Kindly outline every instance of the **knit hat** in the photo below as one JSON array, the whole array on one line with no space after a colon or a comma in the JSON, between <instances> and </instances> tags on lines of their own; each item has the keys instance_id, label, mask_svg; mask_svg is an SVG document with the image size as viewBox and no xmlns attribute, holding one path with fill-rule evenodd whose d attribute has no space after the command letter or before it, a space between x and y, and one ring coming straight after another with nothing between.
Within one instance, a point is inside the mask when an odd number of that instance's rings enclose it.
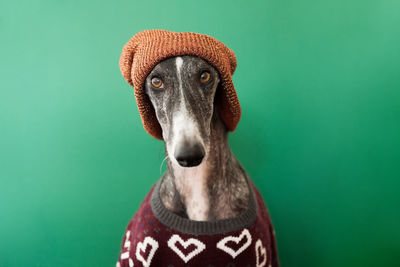
<instances>
[{"instance_id":1,"label":"knit hat","mask_svg":"<svg viewBox=\"0 0 400 267\"><path fill-rule=\"evenodd\" d=\"M147 76L158 63L163 60L170 57L185 55L192 55L200 57L216 68L219 72L221 80L221 89L217 93L217 105L220 116L229 131L234 131L240 119L241 114L241 110L238 98L231 78L236 68L237 63L234 52L221 42L214 38L208 35L190 32L177 32L156 29L152 30L145 30L136 34L127 42L122 51L119 64L123 76L128 83L134 87L134 92L138 107L145 130L152 136L158 139L162 139L162 129L156 117L155 111L148 97L144 91L144 83Z\"/></svg>"}]
</instances>

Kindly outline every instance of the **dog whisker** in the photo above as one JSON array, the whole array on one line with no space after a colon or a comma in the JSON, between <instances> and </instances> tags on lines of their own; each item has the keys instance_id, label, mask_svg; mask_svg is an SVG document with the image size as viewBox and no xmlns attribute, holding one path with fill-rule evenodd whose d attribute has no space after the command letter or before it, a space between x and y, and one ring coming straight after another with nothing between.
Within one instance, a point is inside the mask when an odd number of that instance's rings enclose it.
<instances>
[{"instance_id":1,"label":"dog whisker","mask_svg":"<svg viewBox=\"0 0 400 267\"><path fill-rule=\"evenodd\" d=\"M168 154L163 160L161 163L160 168L160 175L162 171L162 168L163 164L168 157Z\"/></svg>"}]
</instances>

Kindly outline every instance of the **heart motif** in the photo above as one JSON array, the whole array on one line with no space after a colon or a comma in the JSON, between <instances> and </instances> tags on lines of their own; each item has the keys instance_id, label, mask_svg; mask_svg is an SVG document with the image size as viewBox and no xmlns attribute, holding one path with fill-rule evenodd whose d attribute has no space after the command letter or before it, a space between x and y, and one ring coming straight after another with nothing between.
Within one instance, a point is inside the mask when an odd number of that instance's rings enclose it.
<instances>
[{"instance_id":1,"label":"heart motif","mask_svg":"<svg viewBox=\"0 0 400 267\"><path fill-rule=\"evenodd\" d=\"M144 267L149 267L151 263L151 261L155 253L159 246L158 242L152 238L150 237L146 237L143 242L138 242L136 249L136 258L140 261L141 261ZM144 259L140 253L140 251L141 251L145 252L147 248L148 244L151 248L151 249L147 259Z\"/></svg>"},{"instance_id":2,"label":"heart motif","mask_svg":"<svg viewBox=\"0 0 400 267\"><path fill-rule=\"evenodd\" d=\"M133 267L134 265L133 261L130 257L129 259L129 267ZM116 264L116 267L121 267L119 260Z\"/></svg>"},{"instance_id":3,"label":"heart motif","mask_svg":"<svg viewBox=\"0 0 400 267\"><path fill-rule=\"evenodd\" d=\"M168 246L186 263L205 249L205 244L198 240L193 238L189 238L188 240L184 241L179 235L175 234L169 239L168 244ZM176 243L178 243L184 247L186 250L189 245L195 245L196 247L195 249L186 255L176 246Z\"/></svg>"},{"instance_id":4,"label":"heart motif","mask_svg":"<svg viewBox=\"0 0 400 267\"><path fill-rule=\"evenodd\" d=\"M238 256L241 253L247 248L249 247L252 241L252 239L250 233L247 229L244 229L238 237L236 236L229 236L224 238L217 243L217 247L230 255L234 258ZM247 240L240 248L235 251L230 247L226 246L226 243L232 241L238 244L244 239L242 238L246 238Z\"/></svg>"},{"instance_id":5,"label":"heart motif","mask_svg":"<svg viewBox=\"0 0 400 267\"><path fill-rule=\"evenodd\" d=\"M129 251L130 247L130 243L131 244L129 239L130 237L130 231L127 231L125 237L124 249L125 248L127 248Z\"/></svg>"},{"instance_id":6,"label":"heart motif","mask_svg":"<svg viewBox=\"0 0 400 267\"><path fill-rule=\"evenodd\" d=\"M262 267L266 265L267 260L267 256L265 247L262 245L262 241L259 239L258 239L255 245L256 255L256 267ZM262 254L263 258L263 261L260 263L259 261ZM260 256L260 251L261 253L261 255Z\"/></svg>"},{"instance_id":7,"label":"heart motif","mask_svg":"<svg viewBox=\"0 0 400 267\"><path fill-rule=\"evenodd\" d=\"M131 246L130 237L130 231L127 231L125 236L124 249L128 250L123 253L121 253L120 259L123 260L124 260L128 259L129 263L129 267L133 267L133 262L131 258L129 256L130 244ZM117 267L120 267L120 264L119 261Z\"/></svg>"}]
</instances>

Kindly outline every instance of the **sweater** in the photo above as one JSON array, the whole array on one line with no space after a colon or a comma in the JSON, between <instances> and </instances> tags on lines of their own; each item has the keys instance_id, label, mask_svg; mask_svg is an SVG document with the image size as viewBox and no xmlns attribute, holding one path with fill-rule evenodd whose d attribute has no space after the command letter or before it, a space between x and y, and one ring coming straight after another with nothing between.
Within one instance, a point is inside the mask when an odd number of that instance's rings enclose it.
<instances>
[{"instance_id":1,"label":"sweater","mask_svg":"<svg viewBox=\"0 0 400 267\"><path fill-rule=\"evenodd\" d=\"M160 198L159 191L161 179L156 182L128 224L121 245L120 254L116 266L123 267L141 266L145 267L156 266L175 267L179 266L202 267L254 267L279 267L274 229L266 207L259 192L251 180L247 176L246 180L249 188L249 207L237 217L213 221L195 221L177 215L166 209Z\"/></svg>"}]
</instances>

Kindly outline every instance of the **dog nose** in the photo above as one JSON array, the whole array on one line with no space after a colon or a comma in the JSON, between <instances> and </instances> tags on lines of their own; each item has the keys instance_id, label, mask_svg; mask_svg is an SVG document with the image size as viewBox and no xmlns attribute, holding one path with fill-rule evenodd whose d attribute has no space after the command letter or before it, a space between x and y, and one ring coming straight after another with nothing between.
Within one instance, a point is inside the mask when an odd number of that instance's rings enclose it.
<instances>
[{"instance_id":1,"label":"dog nose","mask_svg":"<svg viewBox=\"0 0 400 267\"><path fill-rule=\"evenodd\" d=\"M179 164L183 167L191 167L198 166L202 161L205 155L205 152L203 146L198 143L195 143L185 142L182 144L177 146L176 150L175 151L174 156Z\"/></svg>"}]
</instances>

